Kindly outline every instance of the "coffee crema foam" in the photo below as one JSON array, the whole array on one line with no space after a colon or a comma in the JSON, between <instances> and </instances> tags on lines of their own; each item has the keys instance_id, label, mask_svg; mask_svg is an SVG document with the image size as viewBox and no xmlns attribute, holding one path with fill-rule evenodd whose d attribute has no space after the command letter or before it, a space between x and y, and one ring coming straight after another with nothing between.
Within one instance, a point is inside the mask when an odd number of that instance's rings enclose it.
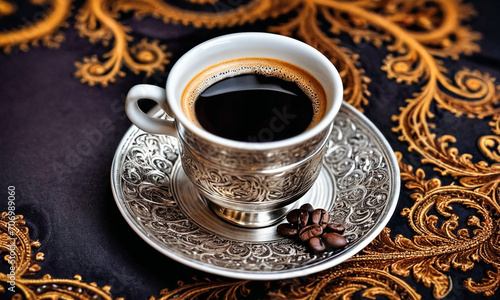
<instances>
[{"instance_id":1,"label":"coffee crema foam","mask_svg":"<svg viewBox=\"0 0 500 300\"><path fill-rule=\"evenodd\" d=\"M308 72L301 68L290 63L276 59L266 58L239 58L231 60L225 61L207 68L198 74L188 83L183 92L181 101L183 112L193 123L202 128L196 117L195 108L195 103L199 96L208 88L214 84L224 79L240 75L249 74L257 74L276 78L294 83L310 98L313 108L313 116L310 124L306 130L315 126L324 116L326 109L326 94L322 86L317 79Z\"/></svg>"}]
</instances>

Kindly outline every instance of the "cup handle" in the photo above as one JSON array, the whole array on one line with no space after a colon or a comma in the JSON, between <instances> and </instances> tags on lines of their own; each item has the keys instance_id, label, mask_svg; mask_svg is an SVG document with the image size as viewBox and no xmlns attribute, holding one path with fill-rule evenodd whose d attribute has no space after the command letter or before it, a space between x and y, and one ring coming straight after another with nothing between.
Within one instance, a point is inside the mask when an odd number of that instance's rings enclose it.
<instances>
[{"instance_id":1,"label":"cup handle","mask_svg":"<svg viewBox=\"0 0 500 300\"><path fill-rule=\"evenodd\" d=\"M175 118L171 111L166 99L165 89L153 85L145 84L140 84L132 87L128 93L126 98L125 107L126 113L129 119L138 127L144 131L155 134L164 134L177 137L177 131L173 120L162 119L153 117L143 112L138 105L138 101L142 99L147 99L155 101L170 117Z\"/></svg>"}]
</instances>

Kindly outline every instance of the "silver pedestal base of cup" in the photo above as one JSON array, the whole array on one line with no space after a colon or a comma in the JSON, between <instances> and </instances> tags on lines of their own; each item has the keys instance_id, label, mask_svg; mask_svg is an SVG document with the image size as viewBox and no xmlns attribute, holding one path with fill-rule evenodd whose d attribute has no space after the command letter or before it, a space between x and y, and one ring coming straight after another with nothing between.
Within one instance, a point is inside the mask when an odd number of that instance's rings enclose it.
<instances>
[{"instance_id":1,"label":"silver pedestal base of cup","mask_svg":"<svg viewBox=\"0 0 500 300\"><path fill-rule=\"evenodd\" d=\"M270 219L269 226L261 227L243 227L234 222L229 222L218 215L213 210L209 201L202 197L193 184L189 181L180 164L176 164L173 170L172 179L172 192L182 212L194 223L217 236L227 238L231 240L236 240L258 242L266 242L282 238L277 233L276 226L271 225L286 221L284 221L285 212L282 216L275 219ZM322 168L321 172L314 184L308 192L295 202L283 208L288 211L292 209L297 208L306 203L310 203L314 207L329 210L334 206L337 195L336 192L335 177L329 172L327 168Z\"/></svg>"},{"instance_id":2,"label":"silver pedestal base of cup","mask_svg":"<svg viewBox=\"0 0 500 300\"><path fill-rule=\"evenodd\" d=\"M271 209L264 211L254 212L229 209L221 206L216 203L211 201L205 197L204 197L207 202L216 215L217 215L224 220L232 224L248 228L257 228L266 227L277 223L283 219L286 215L294 206L294 202L304 195L300 195L295 199L293 200L291 204L273 209Z\"/></svg>"},{"instance_id":3,"label":"silver pedestal base of cup","mask_svg":"<svg viewBox=\"0 0 500 300\"><path fill-rule=\"evenodd\" d=\"M314 184L321 171L321 165L312 170L306 160L306 169L314 172L307 172L308 180L303 182L301 188L296 194L290 195L286 198L272 201L234 201L233 199L221 198L207 194L203 191L199 190L200 197L204 198L215 214L224 220L232 224L247 228L257 228L266 227L277 223L284 218L289 211L293 208L295 202L304 196ZM319 151L317 157L321 158L320 154L324 151ZM287 176L283 178L282 181L286 180Z\"/></svg>"},{"instance_id":4,"label":"silver pedestal base of cup","mask_svg":"<svg viewBox=\"0 0 500 300\"><path fill-rule=\"evenodd\" d=\"M258 228L265 227L278 223L290 211L296 201L306 194L314 184L322 169L322 163L326 145L331 127L316 139L315 148L305 157L297 155L301 159L295 157L296 161L283 166L267 169L258 168L254 169L253 164L255 158L251 155L251 151L246 155L232 156L225 153L227 157L233 157L232 161L245 161L240 167L235 169L220 167L215 163L197 154L185 144L181 153L182 168L185 174L193 184L193 188L197 189L200 195L209 205L215 214L224 220L232 224L248 228ZM218 154L212 156L220 159L221 153L213 151Z\"/></svg>"}]
</instances>

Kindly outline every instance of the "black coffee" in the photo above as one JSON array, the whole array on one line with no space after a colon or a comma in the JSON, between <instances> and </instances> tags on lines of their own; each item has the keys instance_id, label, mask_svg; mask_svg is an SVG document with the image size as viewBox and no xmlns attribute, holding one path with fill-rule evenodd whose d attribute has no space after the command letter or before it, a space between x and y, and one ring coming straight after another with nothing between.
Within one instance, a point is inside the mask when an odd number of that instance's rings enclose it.
<instances>
[{"instance_id":1,"label":"black coffee","mask_svg":"<svg viewBox=\"0 0 500 300\"><path fill-rule=\"evenodd\" d=\"M233 140L249 142L267 142L280 140L292 137L303 132L311 123L314 114L312 101L295 83L277 78L256 74L246 74L227 78L215 83L199 95L195 105L195 112L197 120L204 129L216 135Z\"/></svg>"},{"instance_id":2,"label":"black coffee","mask_svg":"<svg viewBox=\"0 0 500 300\"><path fill-rule=\"evenodd\" d=\"M237 141L252 142L268 142L281 140L295 136L314 126L323 118L326 108L326 95L324 89L316 78L298 66L277 59L248 57L225 61L209 67L204 70L191 79L184 89L181 100L182 109L188 119L205 130L219 136Z\"/></svg>"}]
</instances>

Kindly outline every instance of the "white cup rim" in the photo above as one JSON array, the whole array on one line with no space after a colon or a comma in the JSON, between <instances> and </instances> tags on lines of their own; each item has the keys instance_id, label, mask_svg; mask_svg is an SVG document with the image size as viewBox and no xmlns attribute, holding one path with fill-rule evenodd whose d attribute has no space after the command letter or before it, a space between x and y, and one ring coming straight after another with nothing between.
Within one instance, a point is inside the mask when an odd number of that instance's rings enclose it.
<instances>
[{"instance_id":1,"label":"white cup rim","mask_svg":"<svg viewBox=\"0 0 500 300\"><path fill-rule=\"evenodd\" d=\"M167 79L166 86L167 101L174 118L179 122L188 130L200 137L222 146L237 149L268 150L286 148L299 144L312 138L330 127L341 106L343 93L342 81L338 72L330 60L326 58L323 54L308 44L292 38L276 34L259 32L241 32L221 36L208 40L196 46L184 54L174 65L171 70ZM190 64L192 59L198 56L202 56L208 49L218 45L223 45L227 43L237 43L243 41L247 43L251 41L259 42L264 45L271 42L274 44L279 43L284 48L307 52L317 63L322 64L322 69L327 73L326 76L331 79L328 83L332 86L333 91L333 95L328 96L327 103L328 103L326 112L320 122L313 127L295 136L282 140L266 142L246 142L233 140L218 136L203 129L195 124L185 116L180 103L180 99L175 99L179 89L179 77ZM325 83L319 78L317 78L324 87ZM301 66L304 70L309 71L308 68ZM219 61L221 62L229 59L224 59ZM193 74L192 78L198 74ZM182 86L183 91L186 86Z\"/></svg>"}]
</instances>

